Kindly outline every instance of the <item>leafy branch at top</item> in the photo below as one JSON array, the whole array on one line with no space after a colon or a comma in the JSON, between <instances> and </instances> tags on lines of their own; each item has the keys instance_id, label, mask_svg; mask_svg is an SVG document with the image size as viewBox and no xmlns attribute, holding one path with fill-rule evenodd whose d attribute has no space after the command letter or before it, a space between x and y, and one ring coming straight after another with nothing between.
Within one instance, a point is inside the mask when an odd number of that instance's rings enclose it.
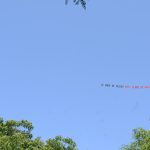
<instances>
[{"instance_id":1,"label":"leafy branch at top","mask_svg":"<svg viewBox=\"0 0 150 150\"><path fill-rule=\"evenodd\" d=\"M81 4L84 9L86 9L86 1L84 0L73 0L73 2L77 5ZM66 5L67 4L69 0L65 0Z\"/></svg>"}]
</instances>

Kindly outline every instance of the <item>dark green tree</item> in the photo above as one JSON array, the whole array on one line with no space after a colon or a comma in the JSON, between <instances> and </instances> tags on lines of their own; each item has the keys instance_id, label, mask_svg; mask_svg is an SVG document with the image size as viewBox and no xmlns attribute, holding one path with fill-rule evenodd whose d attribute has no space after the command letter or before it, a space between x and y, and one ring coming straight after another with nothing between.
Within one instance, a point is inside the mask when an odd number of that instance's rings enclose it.
<instances>
[{"instance_id":1,"label":"dark green tree","mask_svg":"<svg viewBox=\"0 0 150 150\"><path fill-rule=\"evenodd\" d=\"M32 123L31 123L26 120L17 121L13 120L4 121L1 117L0 120L0 150L77 150L76 144L72 139L68 138L64 138L61 136L56 136L55 138L51 139L51 138L49 139L45 142L41 140L42 139L38 137L33 139L32 131L33 129Z\"/></svg>"},{"instance_id":2,"label":"dark green tree","mask_svg":"<svg viewBox=\"0 0 150 150\"><path fill-rule=\"evenodd\" d=\"M139 129L134 129L133 132L134 141L128 145L122 147L121 149L124 150L150 150L150 130L145 130L142 128L137 128Z\"/></svg>"}]
</instances>

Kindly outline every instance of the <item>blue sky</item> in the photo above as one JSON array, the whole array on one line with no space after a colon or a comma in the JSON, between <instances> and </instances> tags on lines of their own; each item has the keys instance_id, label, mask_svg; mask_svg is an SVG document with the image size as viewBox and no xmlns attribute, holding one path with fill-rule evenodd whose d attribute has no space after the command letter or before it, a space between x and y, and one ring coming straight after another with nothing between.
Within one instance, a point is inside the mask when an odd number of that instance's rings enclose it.
<instances>
[{"instance_id":1,"label":"blue sky","mask_svg":"<svg viewBox=\"0 0 150 150\"><path fill-rule=\"evenodd\" d=\"M128 0L124 1L116 0L107 0L103 1L97 0L93 1L89 0L86 12L80 7L74 6L71 0L67 6L64 5L64 0L59 1L41 0L6 0L0 2L0 107L0 115L6 119L26 119L32 122L35 127L33 132L35 136L42 136L44 140L49 137L54 137L60 134L64 136L71 137L76 141L80 150L119 150L122 144L128 144L132 139L132 129L137 127L150 128L150 121L149 123L150 114L149 107L150 89L120 89L104 88L100 87L100 83L105 83L146 85L150 85L150 72L149 68L150 60L150 20L149 22L150 11L149 7L150 1L146 0Z\"/></svg>"}]
</instances>

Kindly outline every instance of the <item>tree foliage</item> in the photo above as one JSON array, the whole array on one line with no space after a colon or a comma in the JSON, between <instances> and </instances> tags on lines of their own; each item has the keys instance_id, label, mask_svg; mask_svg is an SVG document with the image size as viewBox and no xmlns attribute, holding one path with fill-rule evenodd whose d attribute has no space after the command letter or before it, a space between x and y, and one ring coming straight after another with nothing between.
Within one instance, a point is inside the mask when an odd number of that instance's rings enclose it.
<instances>
[{"instance_id":1,"label":"tree foliage","mask_svg":"<svg viewBox=\"0 0 150 150\"><path fill-rule=\"evenodd\" d=\"M134 141L130 144L122 147L122 150L150 150L150 130L145 130L142 128L137 128L139 129L134 129L133 132Z\"/></svg>"},{"instance_id":2,"label":"tree foliage","mask_svg":"<svg viewBox=\"0 0 150 150\"><path fill-rule=\"evenodd\" d=\"M33 138L32 132L33 128L32 123L31 123L26 120L17 121L13 120L4 121L3 118L0 118L0 150L77 150L76 144L72 139L68 138L64 138L61 136L56 136L55 138L51 139L51 138L44 142L38 137L34 139Z\"/></svg>"},{"instance_id":3,"label":"tree foliage","mask_svg":"<svg viewBox=\"0 0 150 150\"><path fill-rule=\"evenodd\" d=\"M77 5L81 4L84 9L86 9L86 1L84 0L73 0L73 2ZM68 1L70 0L65 0L65 3L68 4Z\"/></svg>"}]
</instances>

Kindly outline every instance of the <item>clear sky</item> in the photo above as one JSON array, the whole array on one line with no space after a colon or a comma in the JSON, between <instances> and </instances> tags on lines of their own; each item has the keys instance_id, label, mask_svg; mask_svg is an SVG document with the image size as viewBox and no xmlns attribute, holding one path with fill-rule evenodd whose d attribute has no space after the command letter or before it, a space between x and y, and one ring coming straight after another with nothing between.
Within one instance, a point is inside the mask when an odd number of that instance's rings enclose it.
<instances>
[{"instance_id":1,"label":"clear sky","mask_svg":"<svg viewBox=\"0 0 150 150\"><path fill-rule=\"evenodd\" d=\"M149 117L150 119L150 89L119 89L105 88L99 87L101 83L129 84L144 85L150 85L150 23L149 19L150 15L150 0L88 0L87 11L83 11L82 7L74 6L71 0L67 6L64 5L64 0L59 1L53 0L6 0L0 2L0 115L6 119L26 119L32 122L35 127L33 132L35 136L42 136L44 140L49 137L54 137L61 134L61 135L73 138L77 143L80 150L118 150L124 144L129 143L132 139L132 128L142 127L148 129L150 126Z\"/></svg>"}]
</instances>

